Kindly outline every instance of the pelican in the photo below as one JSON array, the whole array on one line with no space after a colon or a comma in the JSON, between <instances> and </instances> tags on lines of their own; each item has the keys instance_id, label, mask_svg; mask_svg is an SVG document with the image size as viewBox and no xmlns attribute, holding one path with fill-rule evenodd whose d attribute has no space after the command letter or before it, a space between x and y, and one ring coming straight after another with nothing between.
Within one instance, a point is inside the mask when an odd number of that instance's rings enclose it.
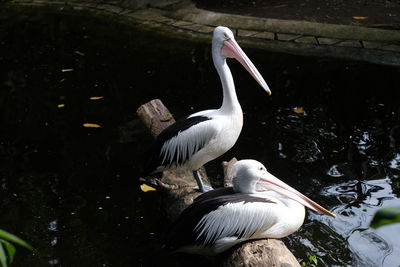
<instances>
[{"instance_id":1,"label":"pelican","mask_svg":"<svg viewBox=\"0 0 400 267\"><path fill-rule=\"evenodd\" d=\"M213 189L204 185L200 177L199 168L208 162L220 156L229 150L236 142L242 129L243 121L243 113L236 94L233 78L230 70L226 62L227 58L236 58L267 93L271 94L270 89L259 72L237 43L231 30L225 27L219 26L214 29L212 43L212 56L214 65L220 77L223 90L223 100L220 108L202 111L193 114L184 119L178 121L164 130L156 139L153 149L144 169L146 175L178 167L186 167L193 171L193 175L196 180L199 191L203 192Z\"/></svg>"},{"instance_id":2,"label":"pelican","mask_svg":"<svg viewBox=\"0 0 400 267\"><path fill-rule=\"evenodd\" d=\"M289 235L298 230L303 223L305 215L305 206L318 213L336 217L335 215L274 176L267 171L263 164L255 160L241 160L234 164L231 171L233 187L221 188L204 193L194 200L193 204L186 208L175 222L169 229L166 235L166 248L179 252L208 255L214 255L225 251L235 245L248 240L266 238L282 238Z\"/></svg>"}]
</instances>

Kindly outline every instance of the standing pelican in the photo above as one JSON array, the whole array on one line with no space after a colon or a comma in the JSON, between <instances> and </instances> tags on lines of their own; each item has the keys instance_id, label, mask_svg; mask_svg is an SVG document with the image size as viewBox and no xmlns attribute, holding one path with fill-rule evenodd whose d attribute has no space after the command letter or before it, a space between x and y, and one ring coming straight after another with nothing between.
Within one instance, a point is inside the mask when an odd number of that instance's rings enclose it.
<instances>
[{"instance_id":1,"label":"standing pelican","mask_svg":"<svg viewBox=\"0 0 400 267\"><path fill-rule=\"evenodd\" d=\"M268 172L262 163L254 160L242 160L235 163L232 168L232 179L233 187L227 188L222 188L207 192L195 199L194 203L184 210L178 219L170 228L166 237L166 244L167 248L180 252L209 255L214 255L222 252L237 244L247 240L265 238L281 238L289 235L298 230L303 223L305 215L305 206L319 213L335 217L335 215L280 180Z\"/></svg>"},{"instance_id":2,"label":"standing pelican","mask_svg":"<svg viewBox=\"0 0 400 267\"><path fill-rule=\"evenodd\" d=\"M226 62L226 58L235 58L240 62L268 94L272 93L263 78L250 60L235 41L233 33L226 27L219 26L215 28L212 41L212 55L213 61L221 80L223 91L223 99L222 106L218 109L206 110L195 113L182 120L178 121L164 130L157 138L152 153L147 162L145 168L145 173L150 174L172 168L184 166L192 170L200 191L204 192L213 188L204 185L200 177L199 168L208 162L218 157L226 152L234 145L238 138L242 128L243 122L243 115L241 107L237 98L233 78L230 70Z\"/></svg>"}]
</instances>

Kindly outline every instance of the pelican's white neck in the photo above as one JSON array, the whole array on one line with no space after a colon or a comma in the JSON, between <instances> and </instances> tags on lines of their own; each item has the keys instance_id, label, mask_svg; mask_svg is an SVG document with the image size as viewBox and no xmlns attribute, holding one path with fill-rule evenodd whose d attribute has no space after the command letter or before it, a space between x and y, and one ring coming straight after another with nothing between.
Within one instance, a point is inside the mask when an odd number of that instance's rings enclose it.
<instances>
[{"instance_id":1,"label":"pelican's white neck","mask_svg":"<svg viewBox=\"0 0 400 267\"><path fill-rule=\"evenodd\" d=\"M221 47L217 45L213 44L212 51L212 56L215 67L219 75L223 89L223 102L220 110L226 111L230 111L235 110L242 111L236 94L235 87L233 79L232 74L228 66L225 58L221 54Z\"/></svg>"}]
</instances>

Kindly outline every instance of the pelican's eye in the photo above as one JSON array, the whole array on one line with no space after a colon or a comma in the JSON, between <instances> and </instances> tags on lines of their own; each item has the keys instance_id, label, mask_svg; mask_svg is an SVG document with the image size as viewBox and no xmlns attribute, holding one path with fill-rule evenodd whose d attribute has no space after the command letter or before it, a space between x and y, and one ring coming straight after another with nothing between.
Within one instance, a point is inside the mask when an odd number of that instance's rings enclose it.
<instances>
[{"instance_id":1,"label":"pelican's eye","mask_svg":"<svg viewBox=\"0 0 400 267\"><path fill-rule=\"evenodd\" d=\"M258 169L259 171L266 172L267 171L265 167L264 166L260 166Z\"/></svg>"}]
</instances>

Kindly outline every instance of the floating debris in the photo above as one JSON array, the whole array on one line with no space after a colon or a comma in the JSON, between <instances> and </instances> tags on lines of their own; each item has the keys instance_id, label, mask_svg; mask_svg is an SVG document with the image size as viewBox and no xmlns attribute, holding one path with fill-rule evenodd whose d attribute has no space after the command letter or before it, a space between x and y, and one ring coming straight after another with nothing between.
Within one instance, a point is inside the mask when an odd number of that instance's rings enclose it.
<instances>
[{"instance_id":1,"label":"floating debris","mask_svg":"<svg viewBox=\"0 0 400 267\"><path fill-rule=\"evenodd\" d=\"M296 113L299 114L305 114L305 111L303 107L296 107L292 110Z\"/></svg>"},{"instance_id":2,"label":"floating debris","mask_svg":"<svg viewBox=\"0 0 400 267\"><path fill-rule=\"evenodd\" d=\"M156 191L156 189L152 187L145 184L141 184L143 185L140 185L140 187L143 192Z\"/></svg>"},{"instance_id":3,"label":"floating debris","mask_svg":"<svg viewBox=\"0 0 400 267\"><path fill-rule=\"evenodd\" d=\"M65 72L71 72L75 70L73 68L69 68L67 69L62 69L63 74Z\"/></svg>"},{"instance_id":4,"label":"floating debris","mask_svg":"<svg viewBox=\"0 0 400 267\"><path fill-rule=\"evenodd\" d=\"M102 127L98 124L92 123L84 123L83 126L87 128L100 128Z\"/></svg>"},{"instance_id":5,"label":"floating debris","mask_svg":"<svg viewBox=\"0 0 400 267\"><path fill-rule=\"evenodd\" d=\"M88 99L92 100L99 100L104 98L104 96L93 96Z\"/></svg>"},{"instance_id":6,"label":"floating debris","mask_svg":"<svg viewBox=\"0 0 400 267\"><path fill-rule=\"evenodd\" d=\"M80 55L81 56L85 56L85 53L81 52L76 50L75 52L74 50L74 53Z\"/></svg>"}]
</instances>

